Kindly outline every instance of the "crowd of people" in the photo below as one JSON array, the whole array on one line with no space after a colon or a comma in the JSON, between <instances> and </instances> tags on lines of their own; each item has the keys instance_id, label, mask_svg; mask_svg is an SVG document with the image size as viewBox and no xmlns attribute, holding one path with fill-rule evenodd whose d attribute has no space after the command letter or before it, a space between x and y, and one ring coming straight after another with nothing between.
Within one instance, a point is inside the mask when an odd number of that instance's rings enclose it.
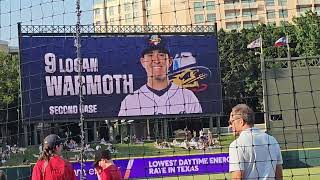
<instances>
[{"instance_id":1,"label":"crowd of people","mask_svg":"<svg viewBox=\"0 0 320 180\"><path fill-rule=\"evenodd\" d=\"M26 150L26 148L20 147L19 147L15 144L12 146L5 144L4 143L2 147L0 147L0 166L5 166L7 162L11 157L12 156L15 154L19 153L24 154Z\"/></svg>"},{"instance_id":2,"label":"crowd of people","mask_svg":"<svg viewBox=\"0 0 320 180\"><path fill-rule=\"evenodd\" d=\"M165 140L156 140L154 144L154 147L158 149L170 149L174 147L180 147L189 150L193 149L200 150L206 150L211 149L222 148L221 147L217 138L213 138L213 136L209 129L205 135L202 129L199 131L199 135L198 137L196 131L194 131L193 136L192 138L191 131L187 129L186 129L182 131L185 135L184 139L180 142L176 137L172 142L168 142Z\"/></svg>"}]
</instances>

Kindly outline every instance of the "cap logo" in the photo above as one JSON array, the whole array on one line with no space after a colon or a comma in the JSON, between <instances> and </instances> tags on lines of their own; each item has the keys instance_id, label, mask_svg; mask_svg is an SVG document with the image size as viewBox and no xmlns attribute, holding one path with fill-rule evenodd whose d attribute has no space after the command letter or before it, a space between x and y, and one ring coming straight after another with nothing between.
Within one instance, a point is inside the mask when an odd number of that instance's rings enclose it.
<instances>
[{"instance_id":1,"label":"cap logo","mask_svg":"<svg viewBox=\"0 0 320 180\"><path fill-rule=\"evenodd\" d=\"M149 40L149 44L155 46L157 46L159 43L160 45L161 39L158 35L152 35Z\"/></svg>"}]
</instances>

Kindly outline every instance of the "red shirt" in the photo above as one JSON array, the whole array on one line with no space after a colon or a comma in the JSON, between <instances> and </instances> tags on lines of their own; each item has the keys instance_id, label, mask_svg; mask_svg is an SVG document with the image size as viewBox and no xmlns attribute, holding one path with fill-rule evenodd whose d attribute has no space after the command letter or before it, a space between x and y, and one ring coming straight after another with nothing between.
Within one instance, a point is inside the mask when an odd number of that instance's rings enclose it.
<instances>
[{"instance_id":1,"label":"red shirt","mask_svg":"<svg viewBox=\"0 0 320 180\"><path fill-rule=\"evenodd\" d=\"M76 180L76 178L72 164L58 156L53 156L48 162L48 163L45 169L44 168L45 160L38 160L33 169L32 176L32 180Z\"/></svg>"},{"instance_id":2,"label":"red shirt","mask_svg":"<svg viewBox=\"0 0 320 180\"><path fill-rule=\"evenodd\" d=\"M103 170L100 175L101 180L121 180L121 173L119 169L119 168L114 165L110 165L110 166Z\"/></svg>"}]
</instances>

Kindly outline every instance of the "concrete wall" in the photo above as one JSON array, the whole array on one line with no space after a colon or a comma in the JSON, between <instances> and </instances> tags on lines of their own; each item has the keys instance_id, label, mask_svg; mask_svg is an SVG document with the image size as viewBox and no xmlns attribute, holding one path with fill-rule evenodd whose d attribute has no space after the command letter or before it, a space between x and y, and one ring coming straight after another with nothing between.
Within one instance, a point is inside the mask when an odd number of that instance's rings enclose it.
<instances>
[{"instance_id":1,"label":"concrete wall","mask_svg":"<svg viewBox=\"0 0 320 180\"><path fill-rule=\"evenodd\" d=\"M270 122L270 133L276 137L283 148L295 148L316 147L320 147L320 70L320 66L306 66L306 64L301 67L294 66L292 69L292 79L291 76L291 72L289 68L275 68L266 70L267 103Z\"/></svg>"}]
</instances>

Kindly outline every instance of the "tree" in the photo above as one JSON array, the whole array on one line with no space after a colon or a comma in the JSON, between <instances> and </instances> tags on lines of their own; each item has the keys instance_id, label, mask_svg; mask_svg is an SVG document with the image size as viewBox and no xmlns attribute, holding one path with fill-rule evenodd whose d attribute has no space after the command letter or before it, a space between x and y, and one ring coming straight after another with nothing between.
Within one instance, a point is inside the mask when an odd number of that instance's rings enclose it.
<instances>
[{"instance_id":1,"label":"tree","mask_svg":"<svg viewBox=\"0 0 320 180\"><path fill-rule=\"evenodd\" d=\"M1 52L0 53L0 83L1 81L0 90L0 106L2 109L7 107L6 106L9 104L11 104L16 101L19 95L19 70L18 66L19 62L18 63L18 58L16 55L12 55Z\"/></svg>"},{"instance_id":2,"label":"tree","mask_svg":"<svg viewBox=\"0 0 320 180\"><path fill-rule=\"evenodd\" d=\"M246 103L255 108L256 111L262 110L262 99L261 69L259 56L255 55L255 51L260 51L260 49L252 50L248 50L246 46L261 35L263 40L263 47L264 57L268 59L282 57L287 57L287 47L274 47L275 41L281 37L289 36L290 46L290 53L292 57L305 56L314 56L320 54L320 17L315 13L309 11L304 16L298 17L293 19L293 23L286 22L282 22L280 26L261 24L254 28L227 32L221 29L218 33L219 50L222 85L222 89L224 97L224 112L230 112L233 105L240 103ZM279 62L279 67L281 67L281 62Z\"/></svg>"},{"instance_id":3,"label":"tree","mask_svg":"<svg viewBox=\"0 0 320 180\"><path fill-rule=\"evenodd\" d=\"M224 99L224 111L229 112L234 105L238 103L246 103L250 105L259 109L259 98L251 98L253 97L257 97L257 93L260 93L258 78L260 75L259 62L259 58L254 52L250 52L247 48L248 40L247 36L254 36L249 30L244 30L241 32L234 31L228 32L223 31L225 30L220 30L218 33L220 62L222 83Z\"/></svg>"},{"instance_id":4,"label":"tree","mask_svg":"<svg viewBox=\"0 0 320 180\"><path fill-rule=\"evenodd\" d=\"M17 103L19 95L19 64L17 55L11 55L0 51L0 108L0 120L1 134L2 138L6 141L11 137L7 129L17 129L17 124L16 119L18 107L18 103ZM8 123L13 122L10 124Z\"/></svg>"},{"instance_id":5,"label":"tree","mask_svg":"<svg viewBox=\"0 0 320 180\"><path fill-rule=\"evenodd\" d=\"M294 18L293 21L295 25L296 44L295 51L301 56L312 56L319 55L320 53L320 17L315 13L311 11L308 11L304 16Z\"/></svg>"}]
</instances>

